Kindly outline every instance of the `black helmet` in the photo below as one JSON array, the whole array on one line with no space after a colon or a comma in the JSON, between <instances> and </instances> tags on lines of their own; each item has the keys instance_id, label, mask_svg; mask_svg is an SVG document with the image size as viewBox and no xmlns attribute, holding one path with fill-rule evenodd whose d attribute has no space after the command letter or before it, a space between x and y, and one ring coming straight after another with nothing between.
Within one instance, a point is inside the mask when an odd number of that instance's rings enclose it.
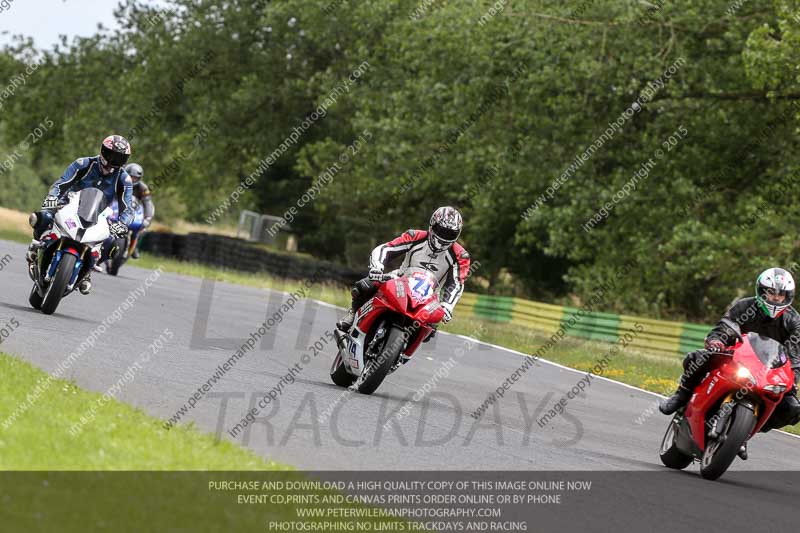
<instances>
[{"instance_id":1,"label":"black helmet","mask_svg":"<svg viewBox=\"0 0 800 533\"><path fill-rule=\"evenodd\" d=\"M130 144L124 137L117 135L112 135L105 138L102 144L100 153L101 163L105 167L109 167L112 169L118 169L126 164L131 154L131 148Z\"/></svg>"},{"instance_id":2,"label":"black helmet","mask_svg":"<svg viewBox=\"0 0 800 533\"><path fill-rule=\"evenodd\" d=\"M143 177L144 172L142 166L138 164L134 163L129 163L131 164L126 165L125 170L129 176L131 176L133 183L138 183Z\"/></svg>"}]
</instances>

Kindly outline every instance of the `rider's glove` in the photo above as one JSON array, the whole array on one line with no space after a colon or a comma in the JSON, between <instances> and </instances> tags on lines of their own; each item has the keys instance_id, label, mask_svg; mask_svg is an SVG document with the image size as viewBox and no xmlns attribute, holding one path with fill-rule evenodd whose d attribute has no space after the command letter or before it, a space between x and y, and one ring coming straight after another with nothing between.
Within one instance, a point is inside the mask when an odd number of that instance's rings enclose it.
<instances>
[{"instance_id":1,"label":"rider's glove","mask_svg":"<svg viewBox=\"0 0 800 533\"><path fill-rule=\"evenodd\" d=\"M151 224L151 219L144 219L143 223L143 227L144 229L148 228Z\"/></svg>"},{"instance_id":2,"label":"rider's glove","mask_svg":"<svg viewBox=\"0 0 800 533\"><path fill-rule=\"evenodd\" d=\"M110 232L113 236L118 238L123 237L128 233L128 227L124 223L120 222L114 222L109 224L109 228Z\"/></svg>"},{"instance_id":3,"label":"rider's glove","mask_svg":"<svg viewBox=\"0 0 800 533\"><path fill-rule=\"evenodd\" d=\"M381 281L384 274L384 272L382 268L371 268L368 276L370 280L375 281Z\"/></svg>"},{"instance_id":4,"label":"rider's glove","mask_svg":"<svg viewBox=\"0 0 800 533\"><path fill-rule=\"evenodd\" d=\"M60 205L60 201L58 197L50 195L48 195L45 199L42 204L42 210L51 210L58 209Z\"/></svg>"},{"instance_id":5,"label":"rider's glove","mask_svg":"<svg viewBox=\"0 0 800 533\"><path fill-rule=\"evenodd\" d=\"M452 311L447 307L442 306L443 311L444 310L443 322L445 323L449 323L452 319Z\"/></svg>"},{"instance_id":6,"label":"rider's glove","mask_svg":"<svg viewBox=\"0 0 800 533\"><path fill-rule=\"evenodd\" d=\"M709 339L705 341L705 346L707 350L713 353L719 353L725 350L725 346L724 342L718 339Z\"/></svg>"}]
</instances>

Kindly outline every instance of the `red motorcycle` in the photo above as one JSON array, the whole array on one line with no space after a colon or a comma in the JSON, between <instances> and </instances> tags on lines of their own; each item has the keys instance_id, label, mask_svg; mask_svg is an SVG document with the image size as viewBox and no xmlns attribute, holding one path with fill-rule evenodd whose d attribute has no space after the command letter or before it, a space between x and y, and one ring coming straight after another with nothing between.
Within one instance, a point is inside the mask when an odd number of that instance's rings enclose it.
<instances>
[{"instance_id":1,"label":"red motorcycle","mask_svg":"<svg viewBox=\"0 0 800 533\"><path fill-rule=\"evenodd\" d=\"M718 355L710 372L695 390L692 398L686 408L677 412L669 425L661 445L660 458L666 467L682 470L696 459L701 461L700 472L703 478L713 480L719 478L729 467L744 444L763 427L794 382L794 374L783 345L770 338L750 332L742 338L737 324L730 322L729 326L736 332L737 342L731 350Z\"/></svg>"},{"instance_id":2,"label":"red motorcycle","mask_svg":"<svg viewBox=\"0 0 800 533\"><path fill-rule=\"evenodd\" d=\"M351 330L348 334L335 330L336 341L339 349L330 371L332 381L337 385L350 388L364 394L372 394L388 375L407 362L425 339L434 332L435 326L442 320L444 313L438 298L438 281L429 271L415 270L406 274L388 274L383 277L383 282L375 296L358 310Z\"/></svg>"}]
</instances>

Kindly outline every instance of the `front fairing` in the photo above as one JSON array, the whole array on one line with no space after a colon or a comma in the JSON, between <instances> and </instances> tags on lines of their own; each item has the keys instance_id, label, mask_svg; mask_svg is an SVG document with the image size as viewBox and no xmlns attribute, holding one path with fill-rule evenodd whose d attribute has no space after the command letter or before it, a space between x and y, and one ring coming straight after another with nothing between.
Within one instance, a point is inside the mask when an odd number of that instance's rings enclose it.
<instances>
[{"instance_id":1,"label":"front fairing","mask_svg":"<svg viewBox=\"0 0 800 533\"><path fill-rule=\"evenodd\" d=\"M705 448L706 420L708 413L717 410L722 402L731 398L739 400L749 397L758 397L758 421L754 431L758 431L768 419L783 396L767 393L764 387L781 384L789 389L793 383L793 373L787 358L778 368L768 368L764 363L765 358L763 353L757 353L753 348L751 334L744 336L742 340L733 347L733 355L717 355L711 372L695 390L695 394L686 409L685 416L689 423L693 437L700 450ZM744 367L749 371L750 375L739 376L739 371Z\"/></svg>"},{"instance_id":2,"label":"front fairing","mask_svg":"<svg viewBox=\"0 0 800 533\"><path fill-rule=\"evenodd\" d=\"M438 283L434 276L426 271L411 271L400 277L391 280L383 284L380 289L380 295L387 305L396 311L410 318L415 322L423 326L435 324L441 321L444 315L444 311L441 307L438 297L439 288Z\"/></svg>"},{"instance_id":3,"label":"front fairing","mask_svg":"<svg viewBox=\"0 0 800 533\"><path fill-rule=\"evenodd\" d=\"M76 193L70 193L68 203L55 214L54 221L54 229L59 237L63 236L80 243L93 246L107 239L110 235L107 219L113 212L110 206L104 206L102 210L89 208L81 210L81 194L89 189ZM88 220L81 215L90 215Z\"/></svg>"}]
</instances>

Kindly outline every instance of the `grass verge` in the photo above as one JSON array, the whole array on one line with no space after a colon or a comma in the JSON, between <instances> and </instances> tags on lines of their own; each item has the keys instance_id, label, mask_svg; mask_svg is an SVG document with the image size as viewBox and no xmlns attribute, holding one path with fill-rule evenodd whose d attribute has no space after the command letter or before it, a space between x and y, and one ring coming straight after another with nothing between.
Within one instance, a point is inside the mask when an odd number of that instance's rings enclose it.
<instances>
[{"instance_id":1,"label":"grass verge","mask_svg":"<svg viewBox=\"0 0 800 533\"><path fill-rule=\"evenodd\" d=\"M32 238L30 232L26 233L17 229L0 227L0 240L6 240L25 244L29 244Z\"/></svg>"},{"instance_id":2,"label":"grass verge","mask_svg":"<svg viewBox=\"0 0 800 533\"><path fill-rule=\"evenodd\" d=\"M18 419L4 427L3 422L48 374L17 358L0 353L0 460L0 520L12 531L92 531L97 530L140 531L146 522L148 530L163 531L178 529L185 531L270 531L302 523L313 532L338 527L354 532L354 521L369 523L368 530L407 531L407 524L374 508L361 519L338 513L342 510L369 510L366 506L345 501L342 494L321 486L300 491L288 489L267 489L262 483L314 482L306 474L277 463L264 460L253 453L227 441L220 441L185 424L164 432L161 421L114 399L103 405L75 437L69 430L102 396L61 380L54 381ZM233 482L256 483L248 488L223 488ZM321 510L316 517L300 514L300 508ZM302 493L302 499L291 500L292 495ZM276 494L286 499L274 501Z\"/></svg>"},{"instance_id":3,"label":"grass verge","mask_svg":"<svg viewBox=\"0 0 800 533\"><path fill-rule=\"evenodd\" d=\"M55 380L24 413L5 427L4 423L22 401L32 392L39 381L47 377L46 373L17 358L0 353L0 428L0 470L285 470L290 467L266 461L249 451L224 440L218 441L211 435L203 434L191 426L179 425L169 431L163 430L161 421L114 399L98 407L94 420L82 426L82 430L74 437L68 429L80 421L103 395L83 390L68 381Z\"/></svg>"}]
</instances>

